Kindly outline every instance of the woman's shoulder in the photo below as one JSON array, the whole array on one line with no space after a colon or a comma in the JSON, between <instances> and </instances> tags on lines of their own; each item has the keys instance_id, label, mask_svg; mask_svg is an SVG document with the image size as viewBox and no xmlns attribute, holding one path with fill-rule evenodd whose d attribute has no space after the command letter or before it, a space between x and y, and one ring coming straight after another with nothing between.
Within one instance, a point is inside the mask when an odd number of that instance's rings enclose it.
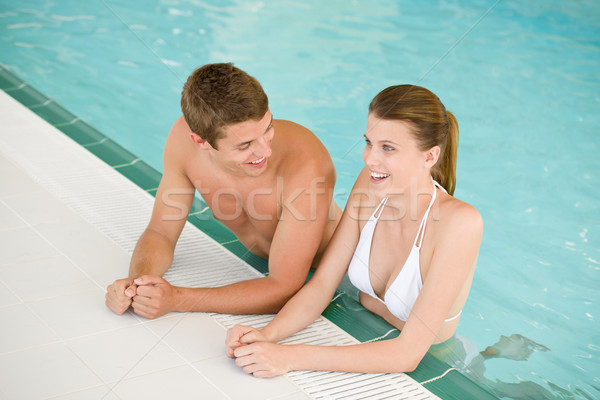
<instances>
[{"instance_id":1,"label":"woman's shoulder","mask_svg":"<svg viewBox=\"0 0 600 400\"><path fill-rule=\"evenodd\" d=\"M478 232L482 232L483 228L483 220L481 215L475 207L470 204L445 193L440 199L440 205L439 220L442 224L445 231L449 230L455 232L460 231L464 232L465 230Z\"/></svg>"}]
</instances>

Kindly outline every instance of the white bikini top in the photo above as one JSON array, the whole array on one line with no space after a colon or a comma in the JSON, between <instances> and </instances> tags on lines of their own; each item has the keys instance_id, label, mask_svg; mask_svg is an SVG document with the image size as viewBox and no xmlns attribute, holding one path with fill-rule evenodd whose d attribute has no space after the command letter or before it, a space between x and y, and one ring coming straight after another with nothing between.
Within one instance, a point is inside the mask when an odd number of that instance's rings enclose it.
<instances>
[{"instance_id":1,"label":"white bikini top","mask_svg":"<svg viewBox=\"0 0 600 400\"><path fill-rule=\"evenodd\" d=\"M369 269L371 246L375 228L388 199L384 198L380 203L362 229L359 241L348 269L348 276L353 285L358 289L385 304L391 313L402 321L406 321L422 287L420 264L420 250L429 213L436 198L436 186L445 192L444 188L432 179L434 186L432 198L421 222L413 245L406 261L400 272L385 293L383 300L375 294L370 279ZM460 317L462 310L455 316L444 321L448 322Z\"/></svg>"}]
</instances>

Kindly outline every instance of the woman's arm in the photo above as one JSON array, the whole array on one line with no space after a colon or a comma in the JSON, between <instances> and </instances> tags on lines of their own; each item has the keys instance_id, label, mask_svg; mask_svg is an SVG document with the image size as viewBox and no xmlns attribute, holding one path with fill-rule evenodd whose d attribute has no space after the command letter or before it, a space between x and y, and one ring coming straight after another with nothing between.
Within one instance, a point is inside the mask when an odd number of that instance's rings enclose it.
<instances>
[{"instance_id":1,"label":"woman's arm","mask_svg":"<svg viewBox=\"0 0 600 400\"><path fill-rule=\"evenodd\" d=\"M235 349L241 345L261 341L277 342L299 331L314 322L331 301L336 289L343 278L356 248L360 234L359 222L356 211L360 206L361 197L354 193L365 184L365 175L364 171L360 175L349 197L346 208L315 273L308 283L289 301L269 324L261 330L238 325L228 331L226 342L227 353L231 358Z\"/></svg>"},{"instance_id":2,"label":"woman's arm","mask_svg":"<svg viewBox=\"0 0 600 400\"><path fill-rule=\"evenodd\" d=\"M466 205L447 218L441 231L423 288L399 337L381 342L344 346L277 345L272 343L258 342L234 350L237 365L244 367L244 371L259 377L267 377L285 373L291 370L321 370L371 373L394 372L410 372L416 368L432 344L439 341L439 333L452 306L470 286L483 230L481 218L474 208Z\"/></svg>"},{"instance_id":3,"label":"woman's arm","mask_svg":"<svg viewBox=\"0 0 600 400\"><path fill-rule=\"evenodd\" d=\"M268 342L258 342L235 349L236 365L243 367L245 373L252 374L256 377L270 377L283 374L293 370L314 370L371 373L409 372L414 370L421 359L411 358L411 350L402 338L398 338L384 341L346 346L285 345L276 344Z\"/></svg>"}]
</instances>

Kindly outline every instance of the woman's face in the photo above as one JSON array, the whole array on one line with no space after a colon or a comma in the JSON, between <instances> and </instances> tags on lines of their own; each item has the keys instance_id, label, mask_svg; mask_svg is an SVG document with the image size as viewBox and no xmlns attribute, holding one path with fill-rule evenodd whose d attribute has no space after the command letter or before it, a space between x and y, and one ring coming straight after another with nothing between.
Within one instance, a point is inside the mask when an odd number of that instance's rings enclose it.
<instances>
[{"instance_id":1,"label":"woman's face","mask_svg":"<svg viewBox=\"0 0 600 400\"><path fill-rule=\"evenodd\" d=\"M419 150L411 132L411 124L405 121L381 119L369 113L365 136L366 144L363 153L363 159L370 172L370 191L378 197L386 197L405 194L410 184L416 185L419 179L426 171L425 160L428 153Z\"/></svg>"}]
</instances>

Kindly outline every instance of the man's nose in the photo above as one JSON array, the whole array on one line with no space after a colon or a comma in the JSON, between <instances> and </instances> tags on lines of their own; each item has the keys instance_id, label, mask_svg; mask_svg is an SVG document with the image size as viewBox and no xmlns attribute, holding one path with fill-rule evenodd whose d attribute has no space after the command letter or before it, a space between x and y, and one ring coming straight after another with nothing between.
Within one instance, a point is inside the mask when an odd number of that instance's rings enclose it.
<instances>
[{"instance_id":1,"label":"man's nose","mask_svg":"<svg viewBox=\"0 0 600 400\"><path fill-rule=\"evenodd\" d=\"M270 143L265 136L263 136L257 141L258 145L258 147L255 152L260 154L258 154L258 155L266 157L270 157L272 153L271 145Z\"/></svg>"}]
</instances>

